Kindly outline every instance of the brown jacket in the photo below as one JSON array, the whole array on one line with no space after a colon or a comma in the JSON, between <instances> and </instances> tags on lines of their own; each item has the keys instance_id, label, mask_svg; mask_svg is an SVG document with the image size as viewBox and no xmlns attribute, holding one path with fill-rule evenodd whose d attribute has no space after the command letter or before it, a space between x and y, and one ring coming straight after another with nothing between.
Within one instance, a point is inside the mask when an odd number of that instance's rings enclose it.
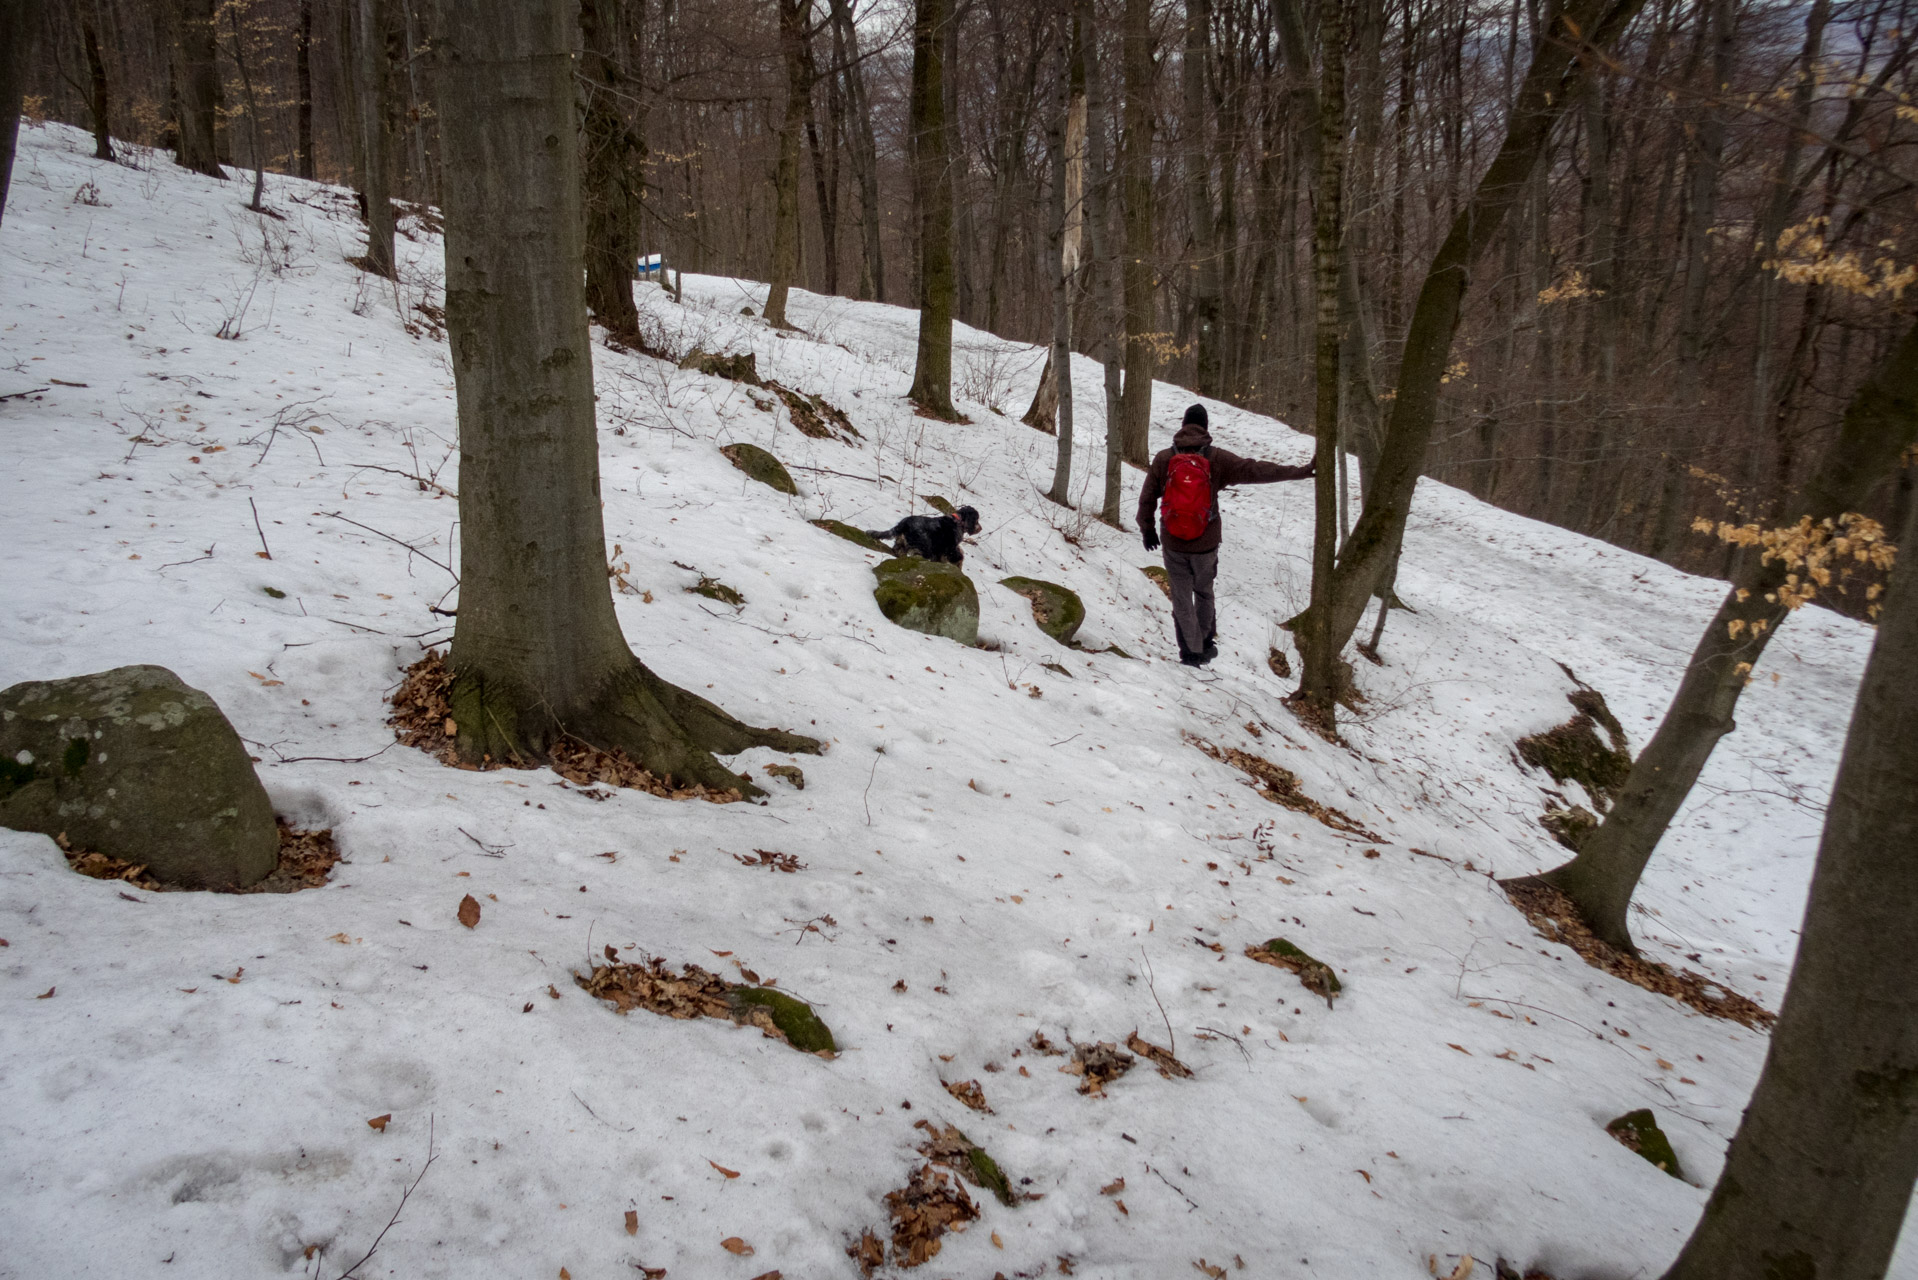
<instances>
[{"instance_id":1,"label":"brown jacket","mask_svg":"<svg viewBox=\"0 0 1918 1280\"><path fill-rule=\"evenodd\" d=\"M1175 538L1159 529L1166 549L1190 554L1214 551L1220 546L1223 528L1218 507L1218 493L1228 486L1267 483L1307 478L1313 474L1312 466L1293 466L1245 458L1212 445L1208 429L1192 424L1184 424L1175 436L1173 448L1161 450L1152 460L1139 501L1136 520L1141 528L1156 527L1158 507L1166 485L1169 459L1178 451L1198 446L1210 462L1210 478L1213 494L1213 516L1202 536L1191 541Z\"/></svg>"}]
</instances>

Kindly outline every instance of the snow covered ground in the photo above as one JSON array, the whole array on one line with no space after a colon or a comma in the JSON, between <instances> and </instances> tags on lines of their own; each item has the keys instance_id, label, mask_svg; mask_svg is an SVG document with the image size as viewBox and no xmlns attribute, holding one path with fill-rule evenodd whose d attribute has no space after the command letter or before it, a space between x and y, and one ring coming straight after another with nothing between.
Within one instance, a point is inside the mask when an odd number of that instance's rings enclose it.
<instances>
[{"instance_id":1,"label":"snow covered ground","mask_svg":"<svg viewBox=\"0 0 1918 1280\"><path fill-rule=\"evenodd\" d=\"M400 472L458 490L453 383L433 318L440 248L410 220L399 287L361 277L351 197L316 184L271 180L272 220L244 211L245 194L134 151L136 166L101 165L76 130L25 127L0 242L0 393L47 388L0 404L8 463L0 486L0 686L146 661L212 693L250 744L281 813L334 831L346 859L327 888L285 896L149 894L71 874L48 838L0 831L0 1277L339 1275L372 1244L432 1149L437 1157L362 1275L759 1277L856 1276L845 1250L920 1162L918 1119L958 1124L1036 1198L1009 1209L976 1192L983 1218L916 1275L1184 1276L1198 1261L1255 1277L1409 1277L1496 1255L1567 1278L1656 1276L1690 1232L1762 1061L1764 1037L1612 979L1536 935L1490 881L1562 859L1536 820L1549 779L1518 766L1514 740L1568 718L1566 665L1602 692L1640 745L1721 588L1427 482L1412 524L1383 668L1357 664L1371 708L1337 749L1299 728L1265 659L1308 582L1309 485L1250 488L1227 496L1219 660L1204 677L1181 667L1138 540L1045 502L1055 441L1019 424L1041 353L961 328L956 383L972 425L944 426L909 413L913 312L795 292L790 336L741 315L764 286L688 276L684 307L642 285L649 321L680 344L756 352L761 372L842 406L865 443L808 439L738 385L596 346L606 520L626 636L647 664L746 718L829 739L823 758L748 753L734 767L798 762L806 789L771 780L767 806L584 797L548 772L459 772L393 746L382 697L445 626L457 504ZM1868 630L1810 607L1774 643L1702 785L1648 871L1634 925L1649 949L1777 1007ZM744 964L816 1004L844 1051L825 1062L724 1022L616 1015L571 980L606 943L722 971ZM867 553L806 521L888 526L929 493L978 506L986 528L967 555L991 652L895 629L876 610ZM1135 1028L1194 1068L1183 1080L1140 1066L1092 1099L1029 1039L1121 1040ZM1182 735L1268 756L1384 840L1357 840L1262 799ZM1088 647L1117 643L1135 659L1061 649L1000 577L1060 580L1084 596ZM1242 948L1282 933L1337 967L1346 990L1334 1011ZM1211 405L1215 436L1231 449L1297 463L1310 442L1272 420ZM1668 1178L1606 1135L1605 1120L1645 1105L1666 1125L1688 1180ZM792 499L744 479L717 446L760 443L795 468ZM1098 474L1098 370L1079 361L1080 476ZM1158 448L1191 397L1161 385L1152 414ZM738 611L683 590L704 573L745 593ZM992 1114L963 1109L941 1082L980 1081ZM796 856L792 875L739 864L757 848ZM467 892L485 908L476 930L454 920Z\"/></svg>"}]
</instances>

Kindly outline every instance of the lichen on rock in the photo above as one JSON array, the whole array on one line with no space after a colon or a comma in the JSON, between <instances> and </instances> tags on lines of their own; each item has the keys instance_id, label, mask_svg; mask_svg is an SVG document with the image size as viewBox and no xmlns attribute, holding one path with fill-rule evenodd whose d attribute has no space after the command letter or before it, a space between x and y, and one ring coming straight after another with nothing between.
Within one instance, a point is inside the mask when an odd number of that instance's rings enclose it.
<instances>
[{"instance_id":1,"label":"lichen on rock","mask_svg":"<svg viewBox=\"0 0 1918 1280\"><path fill-rule=\"evenodd\" d=\"M874 595L883 615L897 626L973 645L978 641L979 603L975 587L958 566L901 556L881 562L872 569L878 582Z\"/></svg>"},{"instance_id":2,"label":"lichen on rock","mask_svg":"<svg viewBox=\"0 0 1918 1280\"><path fill-rule=\"evenodd\" d=\"M1657 1123L1651 1108L1641 1108L1617 1117L1606 1125L1606 1131L1622 1144L1668 1175L1683 1181L1683 1173L1669 1140Z\"/></svg>"},{"instance_id":3,"label":"lichen on rock","mask_svg":"<svg viewBox=\"0 0 1918 1280\"><path fill-rule=\"evenodd\" d=\"M814 526L868 550L879 552L890 557L893 553L891 547L857 528L844 522L827 518L810 520Z\"/></svg>"},{"instance_id":4,"label":"lichen on rock","mask_svg":"<svg viewBox=\"0 0 1918 1280\"><path fill-rule=\"evenodd\" d=\"M782 493L794 496L797 492L797 487L790 474L780 460L768 451L750 443L738 442L721 447L721 452L738 469L749 477Z\"/></svg>"},{"instance_id":5,"label":"lichen on rock","mask_svg":"<svg viewBox=\"0 0 1918 1280\"><path fill-rule=\"evenodd\" d=\"M1014 576L1002 579L1001 583L1030 601L1035 622L1051 638L1069 647L1073 645L1073 638L1086 617L1085 605L1076 593L1059 584L1027 577Z\"/></svg>"}]
</instances>

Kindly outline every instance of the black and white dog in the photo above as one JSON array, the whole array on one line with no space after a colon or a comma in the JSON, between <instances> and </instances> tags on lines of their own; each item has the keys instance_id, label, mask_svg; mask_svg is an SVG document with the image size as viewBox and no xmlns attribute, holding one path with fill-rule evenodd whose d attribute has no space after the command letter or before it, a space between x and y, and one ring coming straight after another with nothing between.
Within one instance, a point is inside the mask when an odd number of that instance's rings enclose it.
<instances>
[{"instance_id":1,"label":"black and white dog","mask_svg":"<svg viewBox=\"0 0 1918 1280\"><path fill-rule=\"evenodd\" d=\"M887 531L867 530L868 535L880 541L892 543L895 554L962 565L961 537L980 533L979 513L972 506L960 506L954 515L922 516L907 516Z\"/></svg>"}]
</instances>

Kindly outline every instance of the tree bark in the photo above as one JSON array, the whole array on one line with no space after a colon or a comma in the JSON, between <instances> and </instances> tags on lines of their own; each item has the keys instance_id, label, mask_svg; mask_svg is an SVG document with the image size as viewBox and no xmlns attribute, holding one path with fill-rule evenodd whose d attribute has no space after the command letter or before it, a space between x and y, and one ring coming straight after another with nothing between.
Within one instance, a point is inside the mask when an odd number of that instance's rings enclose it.
<instances>
[{"instance_id":1,"label":"tree bark","mask_svg":"<svg viewBox=\"0 0 1918 1280\"><path fill-rule=\"evenodd\" d=\"M1112 222L1111 180L1107 159L1109 116L1104 79L1100 68L1093 0L1075 0L1075 28L1086 85L1087 111L1087 174L1085 182L1086 224L1092 259L1090 311L1096 324L1094 347L1103 367L1105 426L1105 470L1101 520L1115 528L1122 528L1123 466L1121 355L1122 277Z\"/></svg>"},{"instance_id":2,"label":"tree bark","mask_svg":"<svg viewBox=\"0 0 1918 1280\"><path fill-rule=\"evenodd\" d=\"M1048 267L1052 268L1052 336L1049 363L1053 378L1057 425L1057 447L1053 483L1046 497L1061 506L1072 507L1070 488L1073 441L1073 402L1071 372L1071 327L1069 298L1071 270L1067 252L1068 186L1067 125L1071 112L1071 16L1063 11L1057 16L1055 45L1057 62L1056 109L1049 114L1047 130L1048 157L1051 165Z\"/></svg>"},{"instance_id":3,"label":"tree bark","mask_svg":"<svg viewBox=\"0 0 1918 1280\"><path fill-rule=\"evenodd\" d=\"M301 0L296 38L297 123L297 176L310 180L315 178L313 119L313 87L311 57L313 29L313 0Z\"/></svg>"},{"instance_id":4,"label":"tree bark","mask_svg":"<svg viewBox=\"0 0 1918 1280\"><path fill-rule=\"evenodd\" d=\"M353 143L357 184L363 205L362 213L367 229L367 251L360 264L370 273L394 279L396 222L391 199L392 168L389 89L387 83L384 37L390 0L343 0L342 14L347 76L345 102Z\"/></svg>"},{"instance_id":5,"label":"tree bark","mask_svg":"<svg viewBox=\"0 0 1918 1280\"><path fill-rule=\"evenodd\" d=\"M1750 674L1790 610L1776 598L1791 569L1748 550L1742 554L1730 589L1696 646L1678 690L1656 732L1635 761L1617 801L1598 828L1586 836L1575 859L1536 878L1567 893L1596 934L1620 950L1634 950L1626 919L1630 900L1646 863L1706 764L1718 740L1735 728L1733 714ZM1913 325L1848 405L1838 432L1797 502L1797 512L1815 523L1857 510L1875 484L1891 473L1900 454L1918 440L1918 325Z\"/></svg>"},{"instance_id":6,"label":"tree bark","mask_svg":"<svg viewBox=\"0 0 1918 1280\"><path fill-rule=\"evenodd\" d=\"M95 159L112 162L116 157L111 143L110 126L110 91L107 73L101 50L95 24L90 14L82 16L81 23L83 43L88 66L88 102L95 142Z\"/></svg>"},{"instance_id":7,"label":"tree bark","mask_svg":"<svg viewBox=\"0 0 1918 1280\"><path fill-rule=\"evenodd\" d=\"M914 48L909 110L914 188L919 218L919 322L914 376L908 398L926 415L952 422L960 418L951 399L952 332L955 291L953 252L953 185L950 170L950 138L945 109L944 72L945 35L950 19L950 0L915 0Z\"/></svg>"},{"instance_id":8,"label":"tree bark","mask_svg":"<svg viewBox=\"0 0 1918 1280\"><path fill-rule=\"evenodd\" d=\"M1308 644L1301 635L1302 679L1298 694L1324 732L1335 733L1339 651L1325 632L1332 615L1329 605L1338 533L1337 518L1341 476L1339 423L1341 332L1339 294L1345 147L1344 0L1319 0L1320 57L1322 63L1318 126L1319 165L1314 238L1314 262L1317 299L1316 334L1316 461L1312 601L1303 625L1317 629Z\"/></svg>"},{"instance_id":9,"label":"tree bark","mask_svg":"<svg viewBox=\"0 0 1918 1280\"><path fill-rule=\"evenodd\" d=\"M1123 389L1120 410L1123 459L1141 468L1148 463L1152 378L1155 362L1154 299L1155 294L1151 160L1153 137L1152 95L1154 75L1149 0L1125 0L1122 63L1124 98L1120 164L1124 231L1123 283L1125 336Z\"/></svg>"},{"instance_id":10,"label":"tree bark","mask_svg":"<svg viewBox=\"0 0 1918 1280\"><path fill-rule=\"evenodd\" d=\"M799 181L801 134L809 109L811 91L805 46L811 11L811 0L778 0L780 39L787 77L787 94L778 137L774 192L774 218L771 281L763 316L774 328L792 328L786 314L789 291L798 270L799 226Z\"/></svg>"},{"instance_id":11,"label":"tree bark","mask_svg":"<svg viewBox=\"0 0 1918 1280\"><path fill-rule=\"evenodd\" d=\"M442 6L447 310L457 396L461 458L461 601L449 660L458 752L464 760L536 763L564 739L620 750L672 782L761 793L712 757L760 745L791 751L818 749L809 738L745 726L703 698L662 681L635 658L624 642L611 600L599 491L593 384L585 302L576 109L572 78L572 7L563 0L445 0Z\"/></svg>"},{"instance_id":12,"label":"tree bark","mask_svg":"<svg viewBox=\"0 0 1918 1280\"><path fill-rule=\"evenodd\" d=\"M1305 624L1298 629L1304 661L1314 661L1302 648L1322 636L1336 654L1351 637L1371 597L1394 563L1438 413L1440 393L1472 268L1495 239L1510 210L1523 199L1529 177L1553 127L1575 96L1586 66L1573 55L1581 48L1609 49L1645 0L1571 0L1553 16L1546 38L1538 42L1501 147L1470 200L1460 210L1433 259L1417 301L1404 346L1397 389L1375 479L1358 522L1338 558L1327 603L1329 618L1323 630Z\"/></svg>"},{"instance_id":13,"label":"tree bark","mask_svg":"<svg viewBox=\"0 0 1918 1280\"><path fill-rule=\"evenodd\" d=\"M636 87L628 74L622 0L579 0L578 11L582 45L579 67L583 102L581 133L585 235L585 289L590 312L610 331L633 340L639 332L633 289L641 236L640 191L643 184L644 143L635 126Z\"/></svg>"},{"instance_id":14,"label":"tree bark","mask_svg":"<svg viewBox=\"0 0 1918 1280\"><path fill-rule=\"evenodd\" d=\"M1205 397L1223 397L1223 283L1210 177L1212 159L1205 128L1208 105L1206 90L1207 68L1211 50L1211 0L1186 0L1186 29L1181 71L1184 118L1182 124L1185 146L1186 195L1192 242L1192 321L1196 340L1195 371L1196 390Z\"/></svg>"},{"instance_id":15,"label":"tree bark","mask_svg":"<svg viewBox=\"0 0 1918 1280\"><path fill-rule=\"evenodd\" d=\"M4 119L0 119L0 218L4 215L16 147L21 106L43 24L43 0L15 0L0 8L0 112L4 112Z\"/></svg>"},{"instance_id":16,"label":"tree bark","mask_svg":"<svg viewBox=\"0 0 1918 1280\"><path fill-rule=\"evenodd\" d=\"M226 176L220 166L217 139L217 121L222 102L221 82L218 70L214 0L170 0L171 49L177 128L176 163L192 171L223 180Z\"/></svg>"},{"instance_id":17,"label":"tree bark","mask_svg":"<svg viewBox=\"0 0 1918 1280\"><path fill-rule=\"evenodd\" d=\"M1918 563L1902 555L1861 684L1830 804L1788 989L1762 1073L1702 1219L1664 1280L1876 1280L1887 1273L1918 1175L1918 950L1911 924L1918 911L1918 805L1918 685L1910 677L1918 658ZM1905 531L1904 547L1918 534L1917 522Z\"/></svg>"},{"instance_id":18,"label":"tree bark","mask_svg":"<svg viewBox=\"0 0 1918 1280\"><path fill-rule=\"evenodd\" d=\"M859 48L850 0L830 0L836 48L844 66L845 95L852 118L849 153L860 194L863 249L860 296L884 302L886 291L877 179L876 145L869 102L861 69Z\"/></svg>"}]
</instances>

